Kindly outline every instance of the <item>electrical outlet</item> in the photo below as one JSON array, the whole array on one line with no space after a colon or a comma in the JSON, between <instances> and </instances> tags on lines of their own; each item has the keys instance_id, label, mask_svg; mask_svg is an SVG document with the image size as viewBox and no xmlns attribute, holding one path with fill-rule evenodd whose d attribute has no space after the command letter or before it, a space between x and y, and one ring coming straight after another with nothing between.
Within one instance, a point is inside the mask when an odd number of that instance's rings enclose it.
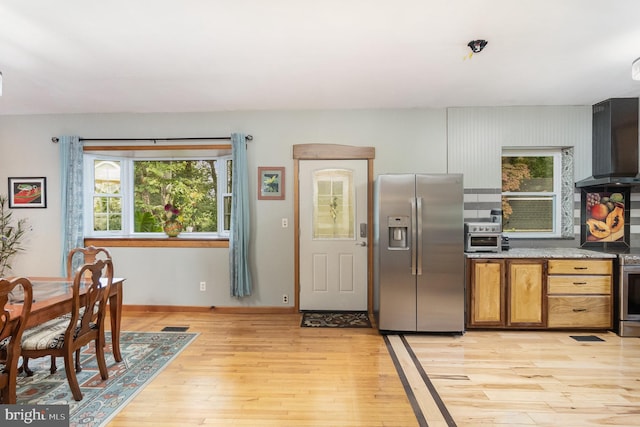
<instances>
[{"instance_id":1,"label":"electrical outlet","mask_svg":"<svg viewBox=\"0 0 640 427\"><path fill-rule=\"evenodd\" d=\"M200 291L206 291L206 282L202 281L201 283L200 281Z\"/></svg>"},{"instance_id":2,"label":"electrical outlet","mask_svg":"<svg viewBox=\"0 0 640 427\"><path fill-rule=\"evenodd\" d=\"M283 294L282 298L282 302L283 304L287 304L289 303L289 299L287 294Z\"/></svg>"},{"instance_id":3,"label":"electrical outlet","mask_svg":"<svg viewBox=\"0 0 640 427\"><path fill-rule=\"evenodd\" d=\"M282 228L287 228L288 226L288 218L282 218Z\"/></svg>"}]
</instances>

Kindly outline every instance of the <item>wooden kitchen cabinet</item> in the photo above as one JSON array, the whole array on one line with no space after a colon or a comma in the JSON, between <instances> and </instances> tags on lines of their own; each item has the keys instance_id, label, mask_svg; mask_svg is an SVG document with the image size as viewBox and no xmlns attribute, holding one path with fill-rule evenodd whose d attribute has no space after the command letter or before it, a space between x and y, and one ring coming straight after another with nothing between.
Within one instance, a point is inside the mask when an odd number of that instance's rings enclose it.
<instances>
[{"instance_id":1,"label":"wooden kitchen cabinet","mask_svg":"<svg viewBox=\"0 0 640 427\"><path fill-rule=\"evenodd\" d=\"M508 294L508 309L507 326L514 327L541 327L545 325L545 313L546 309L545 302L545 260L507 260L508 276L507 286Z\"/></svg>"},{"instance_id":2,"label":"wooden kitchen cabinet","mask_svg":"<svg viewBox=\"0 0 640 427\"><path fill-rule=\"evenodd\" d=\"M467 327L501 327L505 325L505 275L505 260L488 259L470 260L468 271L469 278L468 283L468 292Z\"/></svg>"},{"instance_id":3,"label":"wooden kitchen cabinet","mask_svg":"<svg viewBox=\"0 0 640 427\"><path fill-rule=\"evenodd\" d=\"M470 261L468 286L469 294L467 328L504 328L508 327L519 328L544 326L545 319L544 315L545 311L544 300L545 295L544 276L544 260L519 260L479 259Z\"/></svg>"},{"instance_id":4,"label":"wooden kitchen cabinet","mask_svg":"<svg viewBox=\"0 0 640 427\"><path fill-rule=\"evenodd\" d=\"M467 328L526 329L610 329L613 325L612 300L612 281L613 263L611 259L585 259L491 258L468 258L467 273Z\"/></svg>"},{"instance_id":5,"label":"wooden kitchen cabinet","mask_svg":"<svg viewBox=\"0 0 640 427\"><path fill-rule=\"evenodd\" d=\"M557 328L611 329L613 325L612 302L612 276L613 266L611 260L583 260L568 259L564 260L549 260L548 265L548 328Z\"/></svg>"}]
</instances>

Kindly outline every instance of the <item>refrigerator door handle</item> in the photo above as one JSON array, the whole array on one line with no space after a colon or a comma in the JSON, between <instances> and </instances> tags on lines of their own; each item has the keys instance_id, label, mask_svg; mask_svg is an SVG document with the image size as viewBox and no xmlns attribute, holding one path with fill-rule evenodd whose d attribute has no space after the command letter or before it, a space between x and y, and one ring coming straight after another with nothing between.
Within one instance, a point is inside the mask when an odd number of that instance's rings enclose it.
<instances>
[{"instance_id":1,"label":"refrigerator door handle","mask_svg":"<svg viewBox=\"0 0 640 427\"><path fill-rule=\"evenodd\" d=\"M415 244L416 250L417 275L422 275L422 264L423 266L422 257L422 250L423 228L423 219L422 213L423 207L422 198L418 196L417 201L416 217L417 221L417 239Z\"/></svg>"},{"instance_id":2,"label":"refrigerator door handle","mask_svg":"<svg viewBox=\"0 0 640 427\"><path fill-rule=\"evenodd\" d=\"M410 199L411 209L411 219L410 223L411 229L411 240L410 244L411 250L411 274L416 275L417 238L416 217L416 198L414 197Z\"/></svg>"}]
</instances>

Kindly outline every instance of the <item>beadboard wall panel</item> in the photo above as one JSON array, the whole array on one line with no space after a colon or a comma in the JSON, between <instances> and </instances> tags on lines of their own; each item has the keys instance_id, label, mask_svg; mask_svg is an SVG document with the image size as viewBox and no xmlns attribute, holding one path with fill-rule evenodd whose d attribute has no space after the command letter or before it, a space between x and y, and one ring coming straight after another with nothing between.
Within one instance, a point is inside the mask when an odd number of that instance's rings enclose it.
<instances>
[{"instance_id":1,"label":"beadboard wall panel","mask_svg":"<svg viewBox=\"0 0 640 427\"><path fill-rule=\"evenodd\" d=\"M518 107L491 107L447 108L448 156L449 173L464 173L464 188L501 188L501 155L503 147L574 147L574 181L591 176L591 106L558 106Z\"/></svg>"}]
</instances>

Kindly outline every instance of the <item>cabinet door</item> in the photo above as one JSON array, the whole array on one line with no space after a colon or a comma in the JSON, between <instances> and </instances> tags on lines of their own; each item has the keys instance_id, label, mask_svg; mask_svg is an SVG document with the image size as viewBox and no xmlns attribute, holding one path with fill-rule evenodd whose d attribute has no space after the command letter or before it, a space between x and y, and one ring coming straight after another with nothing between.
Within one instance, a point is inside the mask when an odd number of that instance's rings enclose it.
<instances>
[{"instance_id":1,"label":"cabinet door","mask_svg":"<svg viewBox=\"0 0 640 427\"><path fill-rule=\"evenodd\" d=\"M544 277L545 263L541 260L533 261L508 261L508 293L509 297L508 310L508 326L544 326L545 320L544 310L545 282Z\"/></svg>"},{"instance_id":2,"label":"cabinet door","mask_svg":"<svg viewBox=\"0 0 640 427\"><path fill-rule=\"evenodd\" d=\"M504 326L505 322L504 287L504 261L500 260L474 260L471 262L469 292L470 301L469 306L469 326L479 326L483 327L496 326Z\"/></svg>"}]
</instances>

